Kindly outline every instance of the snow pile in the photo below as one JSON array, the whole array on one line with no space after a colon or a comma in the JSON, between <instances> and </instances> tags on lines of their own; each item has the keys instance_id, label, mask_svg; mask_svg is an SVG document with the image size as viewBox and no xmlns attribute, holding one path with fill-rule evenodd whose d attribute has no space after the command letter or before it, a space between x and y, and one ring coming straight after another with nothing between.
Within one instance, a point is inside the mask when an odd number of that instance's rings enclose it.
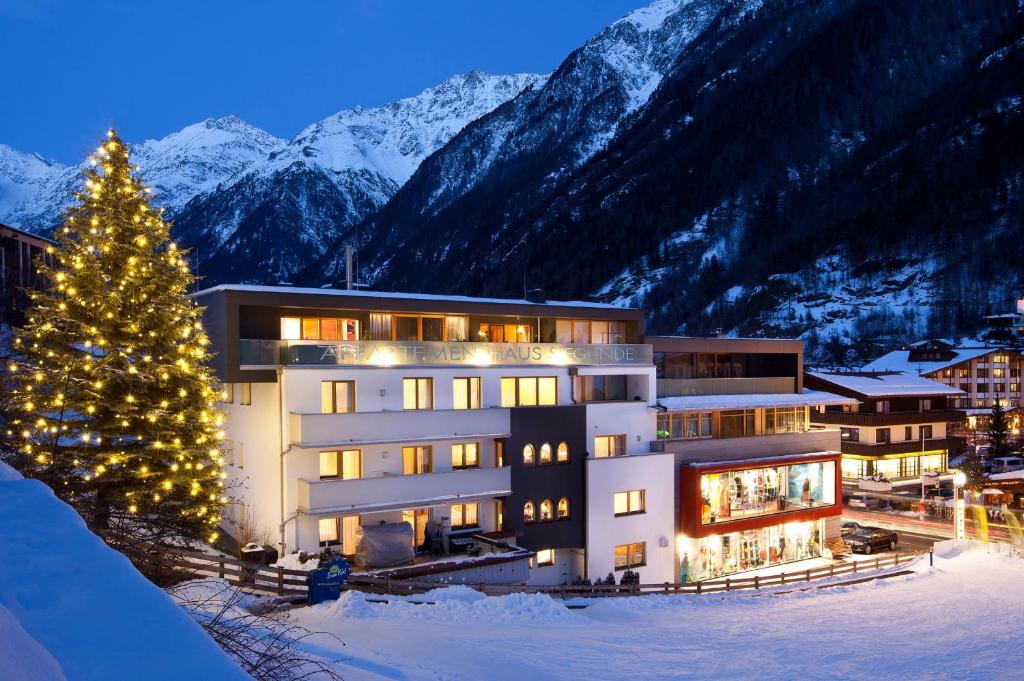
<instances>
[{"instance_id":1,"label":"snow pile","mask_svg":"<svg viewBox=\"0 0 1024 681\"><path fill-rule=\"evenodd\" d=\"M948 679L1015 678L1024 661L1016 634L1024 625L1024 611L1007 600L1024 578L1024 561L1008 548L939 545L932 568L925 557L912 565L913 574L864 583L775 594L746 592L709 596L664 596L594 599L585 610L569 610L558 600L530 594L491 598L471 594L465 587L449 589L446 600L439 591L415 598L435 605L392 597L388 604L373 603L365 594L347 593L336 603L292 611L299 624L314 630L331 632L345 642L343 650L324 637L315 641L325 654L346 658L337 667L348 681L387 678L424 679L695 679L840 678L852 680L885 678Z\"/></svg>"},{"instance_id":2,"label":"snow pile","mask_svg":"<svg viewBox=\"0 0 1024 681\"><path fill-rule=\"evenodd\" d=\"M88 530L73 509L57 499L43 483L22 478L0 462L0 515L5 525L0 537L0 670L0 679L44 681L52 679L96 680L131 679L249 679L198 626L161 591L138 573L126 558L110 548Z\"/></svg>"}]
</instances>

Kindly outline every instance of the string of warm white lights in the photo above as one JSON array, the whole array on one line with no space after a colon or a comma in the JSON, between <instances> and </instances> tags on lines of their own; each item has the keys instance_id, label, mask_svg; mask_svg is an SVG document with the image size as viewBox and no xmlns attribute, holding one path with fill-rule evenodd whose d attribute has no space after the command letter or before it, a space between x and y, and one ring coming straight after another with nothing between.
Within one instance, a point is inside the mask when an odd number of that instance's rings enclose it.
<instances>
[{"instance_id":1,"label":"string of warm white lights","mask_svg":"<svg viewBox=\"0 0 1024 681\"><path fill-rule=\"evenodd\" d=\"M209 341L200 321L201 311L186 294L194 280L182 251L169 239L169 225L149 202L150 189L138 182L125 145L114 131L89 159L84 191L76 194L79 203L69 210L56 236L62 248L49 250L51 263L39 262L40 272L52 285L33 293L27 324L15 334L15 358L8 367L13 378L12 395L20 411L7 433L40 474L66 495L92 495L98 519L119 511L131 514L172 516L183 529L212 542L225 498L221 447L223 416L215 409L217 396L213 377L206 364Z\"/></svg>"}]
</instances>

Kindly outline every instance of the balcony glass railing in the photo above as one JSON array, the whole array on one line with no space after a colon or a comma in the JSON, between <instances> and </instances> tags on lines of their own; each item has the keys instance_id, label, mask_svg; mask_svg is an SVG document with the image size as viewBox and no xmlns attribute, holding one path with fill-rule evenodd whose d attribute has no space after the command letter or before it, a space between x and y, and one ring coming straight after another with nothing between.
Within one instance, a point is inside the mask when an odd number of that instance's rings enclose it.
<instances>
[{"instance_id":1,"label":"balcony glass railing","mask_svg":"<svg viewBox=\"0 0 1024 681\"><path fill-rule=\"evenodd\" d=\"M240 339L239 362L241 366L379 366L438 365L463 366L513 365L576 366L583 365L651 365L653 361L652 345L646 344L585 344L452 342L390 341L293 341Z\"/></svg>"}]
</instances>

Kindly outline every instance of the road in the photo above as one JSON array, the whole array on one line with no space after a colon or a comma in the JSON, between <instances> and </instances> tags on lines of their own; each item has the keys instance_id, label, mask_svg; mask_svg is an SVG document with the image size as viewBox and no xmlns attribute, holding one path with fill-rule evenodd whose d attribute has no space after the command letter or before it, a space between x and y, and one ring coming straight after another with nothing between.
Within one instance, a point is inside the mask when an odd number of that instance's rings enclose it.
<instances>
[{"instance_id":1,"label":"road","mask_svg":"<svg viewBox=\"0 0 1024 681\"><path fill-rule=\"evenodd\" d=\"M873 525L897 531L899 536L899 551L922 549L927 551L935 542L953 538L953 523L928 518L923 520L910 516L897 515L881 511L869 511L844 507L843 521L853 521L865 525ZM993 520L988 521L986 531L989 539L1004 542L1011 541L1010 527L1005 523ZM968 537L980 538L981 534L975 525L973 514L968 514L965 529Z\"/></svg>"}]
</instances>

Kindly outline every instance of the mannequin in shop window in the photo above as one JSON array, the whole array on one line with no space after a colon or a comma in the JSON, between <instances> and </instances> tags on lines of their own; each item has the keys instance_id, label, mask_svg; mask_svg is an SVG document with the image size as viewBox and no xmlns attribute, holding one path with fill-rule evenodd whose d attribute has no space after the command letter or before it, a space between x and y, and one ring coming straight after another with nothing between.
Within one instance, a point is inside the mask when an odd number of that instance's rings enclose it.
<instances>
[{"instance_id":1,"label":"mannequin in shop window","mask_svg":"<svg viewBox=\"0 0 1024 681\"><path fill-rule=\"evenodd\" d=\"M685 552L681 562L679 576L680 583L686 583L689 579L689 574L690 572L688 556Z\"/></svg>"}]
</instances>

